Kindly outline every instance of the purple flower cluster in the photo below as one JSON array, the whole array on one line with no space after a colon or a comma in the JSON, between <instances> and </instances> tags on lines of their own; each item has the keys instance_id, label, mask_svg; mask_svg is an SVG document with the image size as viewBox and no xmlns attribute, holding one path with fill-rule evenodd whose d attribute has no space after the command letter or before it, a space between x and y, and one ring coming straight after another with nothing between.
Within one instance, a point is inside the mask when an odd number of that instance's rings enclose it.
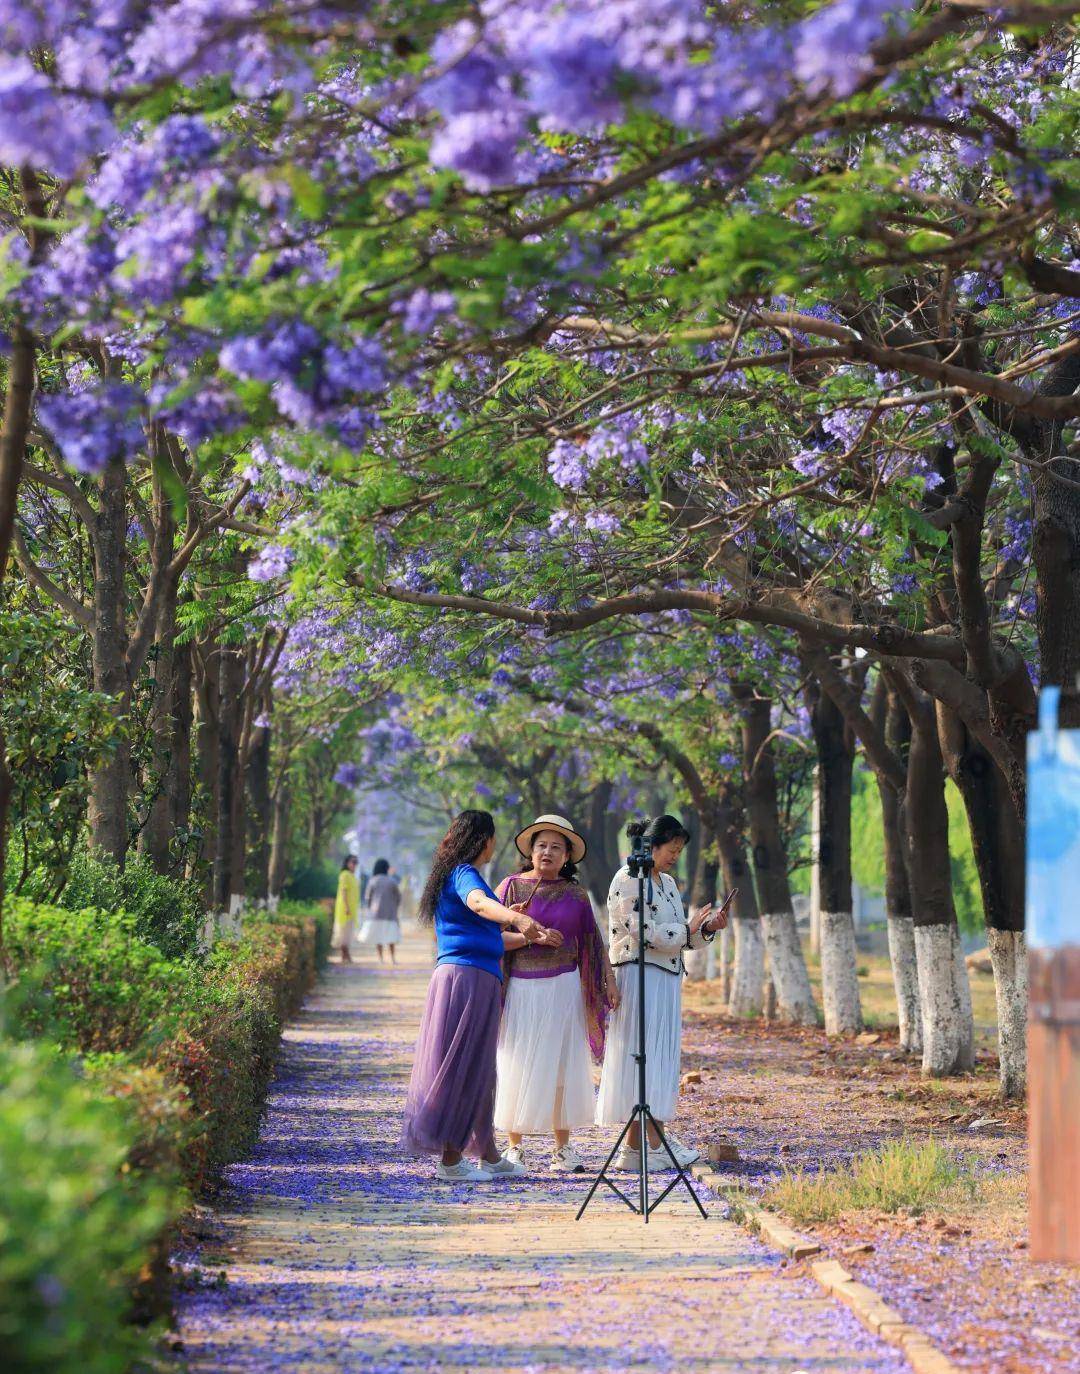
<instances>
[{"instance_id":1,"label":"purple flower cluster","mask_svg":"<svg viewBox=\"0 0 1080 1374\"><path fill-rule=\"evenodd\" d=\"M286 576L294 557L293 551L285 546L268 542L248 564L248 576L250 580L261 583L276 581Z\"/></svg>"},{"instance_id":2,"label":"purple flower cluster","mask_svg":"<svg viewBox=\"0 0 1080 1374\"><path fill-rule=\"evenodd\" d=\"M554 482L563 490L582 492L594 471L603 464L617 463L625 472L634 472L648 465L649 457L645 445L637 436L637 423L632 416L625 415L599 427L582 443L566 440L557 441L548 455L548 470Z\"/></svg>"},{"instance_id":3,"label":"purple flower cluster","mask_svg":"<svg viewBox=\"0 0 1080 1374\"><path fill-rule=\"evenodd\" d=\"M334 775L334 782L346 788L353 789L359 786L363 778L363 771L359 764L346 762L339 765Z\"/></svg>"},{"instance_id":4,"label":"purple flower cluster","mask_svg":"<svg viewBox=\"0 0 1080 1374\"><path fill-rule=\"evenodd\" d=\"M279 413L303 430L329 429L347 446L361 448L376 420L372 411L357 400L384 391L389 381L384 351L376 340L356 338L346 347L324 340L314 327L302 321L286 321L255 335L238 336L223 347L219 355L222 366L239 377L270 384L272 396Z\"/></svg>"},{"instance_id":5,"label":"purple flower cluster","mask_svg":"<svg viewBox=\"0 0 1080 1374\"><path fill-rule=\"evenodd\" d=\"M143 397L139 389L126 383L109 382L41 396L37 404L38 419L55 440L65 461L78 471L87 474L99 474L110 462L126 460L139 451L144 444Z\"/></svg>"},{"instance_id":6,"label":"purple flower cluster","mask_svg":"<svg viewBox=\"0 0 1080 1374\"><path fill-rule=\"evenodd\" d=\"M473 189L483 190L510 182L529 165L519 148L530 120L542 128L588 135L621 120L632 104L647 106L691 130L709 132L723 121L751 114L769 117L799 82L813 97L829 92L841 98L851 94L873 67L871 49L911 0L834 0L803 21L787 27L726 26L696 0L518 0L487 9L482 27L464 21L442 32L432 44L431 57L438 74L424 87L424 98L445 120L430 149L433 163L457 171Z\"/></svg>"}]
</instances>

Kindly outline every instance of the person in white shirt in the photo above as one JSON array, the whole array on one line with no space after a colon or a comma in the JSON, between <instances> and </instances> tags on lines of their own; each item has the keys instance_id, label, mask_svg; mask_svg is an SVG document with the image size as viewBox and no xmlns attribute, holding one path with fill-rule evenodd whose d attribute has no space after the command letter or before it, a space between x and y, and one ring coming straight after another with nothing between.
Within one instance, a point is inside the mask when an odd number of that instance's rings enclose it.
<instances>
[{"instance_id":1,"label":"person in white shirt","mask_svg":"<svg viewBox=\"0 0 1080 1374\"><path fill-rule=\"evenodd\" d=\"M647 1103L661 1127L675 1114L680 1078L683 951L700 947L727 923L727 904L718 911L707 905L687 919L679 889L672 873L690 834L676 817L664 814L648 822L631 822L627 836L642 835L655 861L650 884L646 879L645 946L646 1071ZM624 1125L638 1101L636 1052L638 1033L638 882L625 865L613 877L608 896L609 955L620 993L619 1005L610 1017L596 1111L596 1124L609 1127ZM613 1167L636 1171L640 1166L640 1128L635 1120ZM700 1157L700 1152L684 1144L665 1128L664 1134L683 1168ZM649 1125L649 1169L671 1168L670 1161Z\"/></svg>"}]
</instances>

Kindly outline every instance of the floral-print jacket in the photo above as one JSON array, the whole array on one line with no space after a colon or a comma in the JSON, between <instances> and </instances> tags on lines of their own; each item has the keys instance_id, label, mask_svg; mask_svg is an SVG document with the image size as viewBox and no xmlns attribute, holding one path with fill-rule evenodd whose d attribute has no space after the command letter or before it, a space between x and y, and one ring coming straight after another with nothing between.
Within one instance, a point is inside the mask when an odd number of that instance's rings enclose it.
<instances>
[{"instance_id":1,"label":"floral-print jacket","mask_svg":"<svg viewBox=\"0 0 1080 1374\"><path fill-rule=\"evenodd\" d=\"M652 874L651 901L648 878L645 885L646 903L644 931L645 937L645 962L677 975L684 972L683 951L689 948L701 948L713 937L699 931L691 936L681 897L675 880L668 874ZM608 894L609 958L613 967L635 962L637 958L638 926L638 879L631 876L625 866L614 875Z\"/></svg>"}]
</instances>

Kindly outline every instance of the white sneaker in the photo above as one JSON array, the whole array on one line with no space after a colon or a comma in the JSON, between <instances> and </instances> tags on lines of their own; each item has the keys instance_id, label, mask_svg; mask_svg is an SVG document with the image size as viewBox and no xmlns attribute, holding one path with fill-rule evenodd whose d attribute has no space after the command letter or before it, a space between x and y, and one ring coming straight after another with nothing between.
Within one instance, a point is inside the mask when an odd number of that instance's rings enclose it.
<instances>
[{"instance_id":1,"label":"white sneaker","mask_svg":"<svg viewBox=\"0 0 1080 1374\"><path fill-rule=\"evenodd\" d=\"M671 1133L667 1133L666 1138L673 1154L684 1170L701 1158L701 1151L685 1144ZM661 1152L664 1156L666 1164L670 1167L670 1160L661 1146Z\"/></svg>"},{"instance_id":2,"label":"white sneaker","mask_svg":"<svg viewBox=\"0 0 1080 1374\"><path fill-rule=\"evenodd\" d=\"M440 1162L436 1165L436 1178L444 1181L455 1182L474 1183L484 1181L490 1181L490 1173L462 1157L457 1163L450 1165Z\"/></svg>"},{"instance_id":3,"label":"white sneaker","mask_svg":"<svg viewBox=\"0 0 1080 1374\"><path fill-rule=\"evenodd\" d=\"M488 1178L518 1177L525 1176L528 1172L524 1164L519 1160L510 1158L509 1151L496 1162L490 1162L485 1160L479 1161L478 1167L483 1171Z\"/></svg>"},{"instance_id":4,"label":"white sneaker","mask_svg":"<svg viewBox=\"0 0 1080 1374\"><path fill-rule=\"evenodd\" d=\"M580 1174L586 1172L584 1162L574 1149L572 1145L568 1143L554 1150L551 1159L550 1168L551 1172Z\"/></svg>"},{"instance_id":5,"label":"white sneaker","mask_svg":"<svg viewBox=\"0 0 1080 1374\"><path fill-rule=\"evenodd\" d=\"M523 1146L510 1146L504 1153L503 1158L516 1164L520 1164L523 1168L527 1167L525 1157Z\"/></svg>"},{"instance_id":6,"label":"white sneaker","mask_svg":"<svg viewBox=\"0 0 1080 1374\"><path fill-rule=\"evenodd\" d=\"M616 1155L611 1167L618 1170L640 1173L641 1163L639 1150L623 1147ZM650 1146L648 1152L648 1160L647 1171L652 1174L671 1167L670 1161L664 1151L659 1147Z\"/></svg>"}]
</instances>

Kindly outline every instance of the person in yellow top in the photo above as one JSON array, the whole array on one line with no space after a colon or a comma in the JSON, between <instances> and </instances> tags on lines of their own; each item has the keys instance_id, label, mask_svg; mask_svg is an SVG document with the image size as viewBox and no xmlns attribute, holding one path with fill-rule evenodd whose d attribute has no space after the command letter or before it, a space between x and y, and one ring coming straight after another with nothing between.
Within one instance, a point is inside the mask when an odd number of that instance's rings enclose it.
<instances>
[{"instance_id":1,"label":"person in yellow top","mask_svg":"<svg viewBox=\"0 0 1080 1374\"><path fill-rule=\"evenodd\" d=\"M360 885L356 872L358 864L357 855L348 854L340 871L335 910L335 918L331 946L339 948L343 962L352 962L350 948L355 936L360 897Z\"/></svg>"}]
</instances>

